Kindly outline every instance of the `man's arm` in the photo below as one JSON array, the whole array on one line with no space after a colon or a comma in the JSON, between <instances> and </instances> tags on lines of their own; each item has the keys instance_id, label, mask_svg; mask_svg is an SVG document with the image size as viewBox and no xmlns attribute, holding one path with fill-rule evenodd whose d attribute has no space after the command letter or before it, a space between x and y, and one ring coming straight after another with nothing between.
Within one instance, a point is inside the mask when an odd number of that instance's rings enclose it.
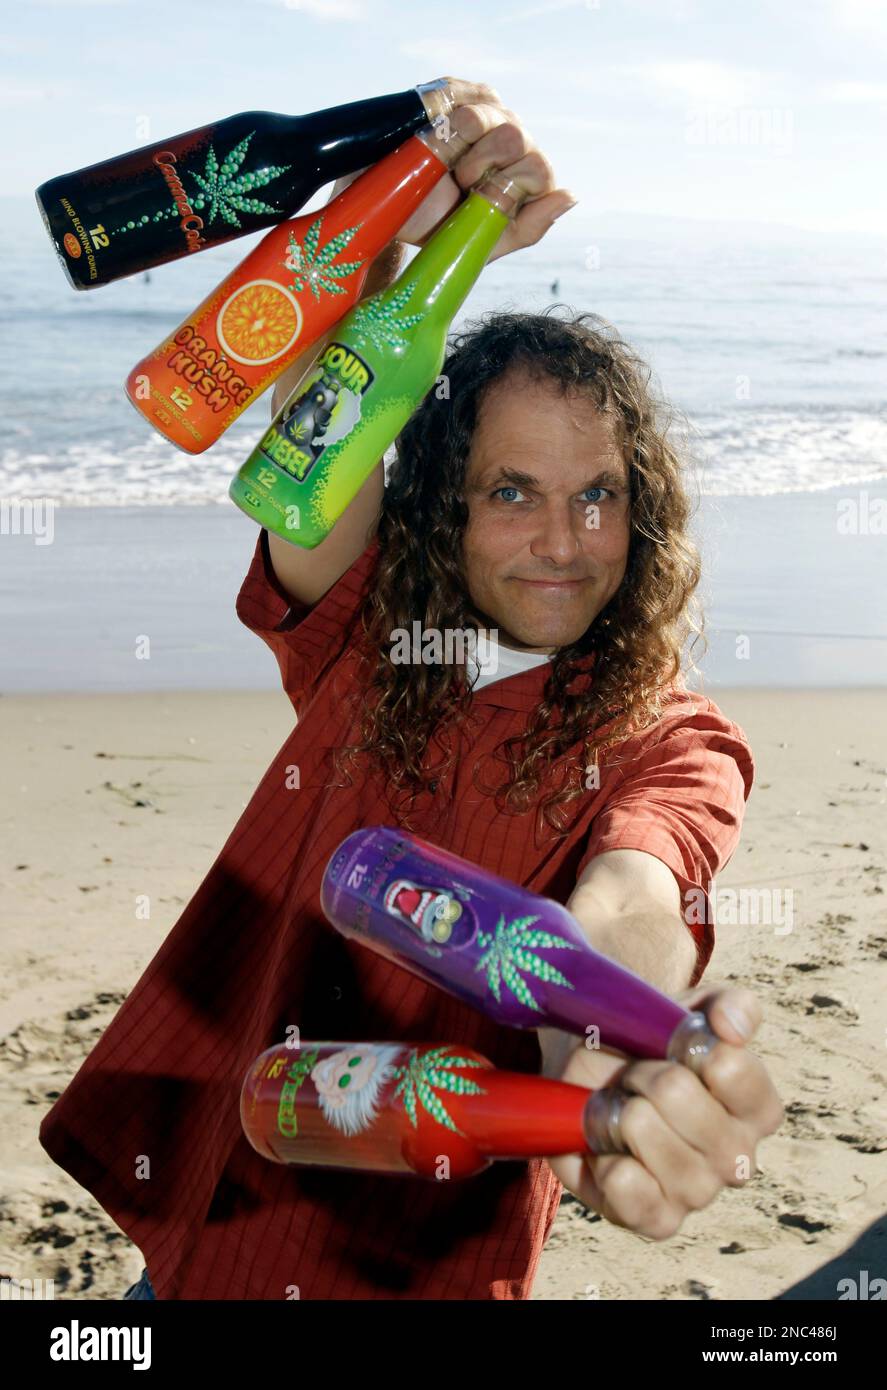
<instances>
[{"instance_id":1,"label":"man's arm","mask_svg":"<svg viewBox=\"0 0 887 1390\"><path fill-rule=\"evenodd\" d=\"M591 860L582 873L566 906L582 925L591 944L605 954L619 961L670 995L688 987L696 961L696 948L692 934L682 915L679 886L669 866L651 854L631 849L609 850Z\"/></svg>"},{"instance_id":2,"label":"man's arm","mask_svg":"<svg viewBox=\"0 0 887 1390\"><path fill-rule=\"evenodd\" d=\"M783 1121L783 1107L762 1062L745 1048L761 1021L761 1008L755 996L745 989L686 989L697 959L694 941L680 911L680 891L671 870L652 855L631 849L606 852L590 861L568 903L593 945L692 1008L702 1009L718 1042L703 1064L701 1075L672 1062L632 1059L603 1047L590 1051L579 1038L554 1030L538 1030L545 1074L594 1090L617 1085L628 1098L620 1116L620 1133L626 1152L561 1156L547 1162L568 1191L611 1223L656 1241L676 1234L688 1213L706 1207L725 1186L739 1187L755 1169L755 1145Z\"/></svg>"},{"instance_id":3,"label":"man's arm","mask_svg":"<svg viewBox=\"0 0 887 1390\"><path fill-rule=\"evenodd\" d=\"M384 464L380 459L362 486L323 541L313 549L306 549L286 540L272 531L268 532L269 552L276 577L288 594L301 604L315 604L354 563L369 543L378 521L384 489ZM392 241L373 262L369 270L362 295L362 300L385 288L397 278L407 249L398 241ZM312 362L335 332L334 327L292 363L276 384L272 400L272 411L275 415ZM335 186L332 197L351 180L346 177Z\"/></svg>"},{"instance_id":4,"label":"man's arm","mask_svg":"<svg viewBox=\"0 0 887 1390\"><path fill-rule=\"evenodd\" d=\"M672 872L661 860L640 850L611 850L592 859L582 873L566 906L583 928L589 943L597 950L635 972L670 996L688 988L696 962L696 948L689 928L681 914L680 890ZM538 1029L544 1074L557 1075L564 1059L577 1043L575 1036L553 1029Z\"/></svg>"}]
</instances>

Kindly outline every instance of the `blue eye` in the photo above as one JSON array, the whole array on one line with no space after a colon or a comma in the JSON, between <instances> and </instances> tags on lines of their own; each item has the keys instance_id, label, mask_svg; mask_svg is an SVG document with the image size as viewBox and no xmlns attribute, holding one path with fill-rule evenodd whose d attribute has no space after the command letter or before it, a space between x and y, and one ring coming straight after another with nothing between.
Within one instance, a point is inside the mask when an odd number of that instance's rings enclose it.
<instances>
[{"instance_id":1,"label":"blue eye","mask_svg":"<svg viewBox=\"0 0 887 1390\"><path fill-rule=\"evenodd\" d=\"M594 503L603 501L605 497L611 497L615 495L611 489L600 486L594 486L584 490L584 494L589 502ZM512 485L503 485L502 487L495 489L491 495L497 497L506 502L510 502L522 496L520 490Z\"/></svg>"}]
</instances>

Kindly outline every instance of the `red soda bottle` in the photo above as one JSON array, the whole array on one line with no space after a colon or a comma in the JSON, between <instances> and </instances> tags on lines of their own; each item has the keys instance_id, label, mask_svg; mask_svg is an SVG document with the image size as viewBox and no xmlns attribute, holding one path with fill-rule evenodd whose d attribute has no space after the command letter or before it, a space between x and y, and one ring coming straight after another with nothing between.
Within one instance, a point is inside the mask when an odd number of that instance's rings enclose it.
<instances>
[{"instance_id":1,"label":"red soda bottle","mask_svg":"<svg viewBox=\"0 0 887 1390\"><path fill-rule=\"evenodd\" d=\"M416 1175L431 1179L457 1179L476 1175L496 1159L520 1159L589 1151L605 1151L610 1090L592 1090L540 1076L496 1069L487 1058L463 1044L328 1042L273 1046L256 1059L242 1085L240 1108L243 1129L253 1149L273 1162Z\"/></svg>"}]
</instances>

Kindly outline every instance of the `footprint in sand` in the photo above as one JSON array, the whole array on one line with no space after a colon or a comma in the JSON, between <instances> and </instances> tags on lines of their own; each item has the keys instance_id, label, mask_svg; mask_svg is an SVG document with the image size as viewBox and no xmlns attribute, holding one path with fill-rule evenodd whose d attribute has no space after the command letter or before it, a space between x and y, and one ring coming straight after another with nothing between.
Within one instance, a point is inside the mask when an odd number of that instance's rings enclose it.
<instances>
[{"instance_id":1,"label":"footprint in sand","mask_svg":"<svg viewBox=\"0 0 887 1390\"><path fill-rule=\"evenodd\" d=\"M117 1008L127 998L125 993L104 991L96 994L88 1002L67 1011L60 1021L47 1023L37 1020L27 1020L0 1040L0 1063L4 1063L12 1071L33 1070L54 1070L51 1064L56 1063L65 1068L75 1066L82 1059L92 1040L103 1032ZM100 1019L86 1029L77 1025Z\"/></svg>"},{"instance_id":2,"label":"footprint in sand","mask_svg":"<svg viewBox=\"0 0 887 1390\"><path fill-rule=\"evenodd\" d=\"M793 1101L785 1105L786 1128L792 1138L819 1139L830 1133L832 1127L818 1122L836 1118L836 1111L828 1104L809 1105L799 1101Z\"/></svg>"},{"instance_id":3,"label":"footprint in sand","mask_svg":"<svg viewBox=\"0 0 887 1390\"><path fill-rule=\"evenodd\" d=\"M56 1294L78 1297L98 1289L102 1296L112 1297L126 1284L125 1267L128 1258L133 1267L142 1265L140 1257L124 1234L118 1230L98 1206L74 1205L63 1199L25 1190L0 1198L0 1229L6 1262L17 1264L16 1277L52 1278Z\"/></svg>"}]
</instances>

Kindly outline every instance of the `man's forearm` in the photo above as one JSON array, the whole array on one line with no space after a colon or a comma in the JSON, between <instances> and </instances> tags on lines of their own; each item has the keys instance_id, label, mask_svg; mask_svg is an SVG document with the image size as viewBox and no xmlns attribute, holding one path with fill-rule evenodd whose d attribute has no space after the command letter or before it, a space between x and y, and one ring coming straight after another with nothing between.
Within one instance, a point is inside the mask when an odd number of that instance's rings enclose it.
<instances>
[{"instance_id":1,"label":"man's forearm","mask_svg":"<svg viewBox=\"0 0 887 1390\"><path fill-rule=\"evenodd\" d=\"M589 942L597 950L630 969L666 993L674 994L688 987L696 962L696 947L689 928L679 915L672 915L655 906L624 912L615 917L590 894L583 895L579 889L571 898L567 906L580 923Z\"/></svg>"},{"instance_id":2,"label":"man's forearm","mask_svg":"<svg viewBox=\"0 0 887 1390\"><path fill-rule=\"evenodd\" d=\"M667 994L674 995L688 987L696 965L697 951L690 930L680 916L664 910L658 904L613 915L611 907L591 890L575 890L566 906L580 924L589 942L596 950L636 973ZM577 1037L555 1029L538 1029L537 1034L542 1055L542 1072L546 1075L558 1077L567 1058L580 1041Z\"/></svg>"}]
</instances>

